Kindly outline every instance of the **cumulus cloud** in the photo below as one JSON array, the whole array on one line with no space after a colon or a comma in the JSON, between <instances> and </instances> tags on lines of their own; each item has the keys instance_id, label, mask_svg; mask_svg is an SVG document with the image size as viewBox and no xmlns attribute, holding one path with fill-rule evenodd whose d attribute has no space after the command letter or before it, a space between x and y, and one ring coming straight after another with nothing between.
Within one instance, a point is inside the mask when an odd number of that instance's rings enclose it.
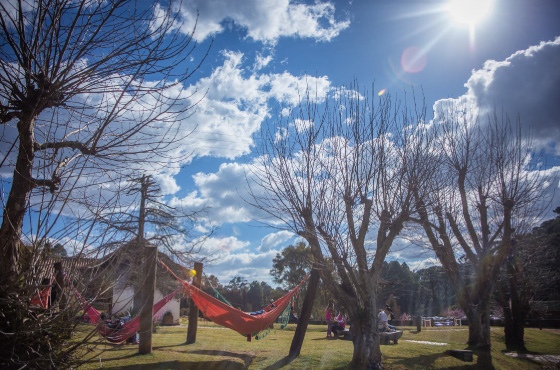
<instances>
[{"instance_id":1,"label":"cumulus cloud","mask_svg":"<svg viewBox=\"0 0 560 370\"><path fill-rule=\"evenodd\" d=\"M337 20L335 16L335 5L330 2L317 1L312 4L306 4L299 2L284 0L192 0L181 3L179 13L182 23L181 29L186 33L191 33L196 22L196 30L195 37L200 41L222 32L228 27L238 27L245 30L248 38L269 44L274 44L282 37L309 38L321 41L328 41L337 36L345 29L349 27L350 23L348 19ZM159 7L155 10L161 12L163 8Z\"/></svg>"},{"instance_id":2,"label":"cumulus cloud","mask_svg":"<svg viewBox=\"0 0 560 370\"><path fill-rule=\"evenodd\" d=\"M258 71L267 66L273 59L272 55L263 56L259 52L256 57L255 63L254 66L254 70Z\"/></svg>"},{"instance_id":3,"label":"cumulus cloud","mask_svg":"<svg viewBox=\"0 0 560 370\"><path fill-rule=\"evenodd\" d=\"M460 104L464 103L473 104L480 117L483 121L488 114L492 114L495 107L499 115L502 110L514 121L519 115L523 127L529 128L538 147L548 149L560 155L560 103L560 69L558 65L560 58L560 36L553 41L542 42L525 50L518 51L503 61L487 60L481 69L473 71L471 76L465 85L468 89L467 93L458 99ZM451 103L448 98L435 103L435 111L440 110L443 105Z\"/></svg>"},{"instance_id":4,"label":"cumulus cloud","mask_svg":"<svg viewBox=\"0 0 560 370\"><path fill-rule=\"evenodd\" d=\"M193 179L198 190L190 193L184 198L173 198L170 202L171 206L194 210L199 209L204 206L209 208L209 215L206 222L214 226L218 226L225 223L246 222L256 219L263 220L267 215L263 212L258 210L247 203L250 198L246 180L246 174L250 179L251 175L249 168L250 164L228 163L222 163L216 173L204 173L200 172L193 175Z\"/></svg>"},{"instance_id":5,"label":"cumulus cloud","mask_svg":"<svg viewBox=\"0 0 560 370\"><path fill-rule=\"evenodd\" d=\"M213 274L219 277L221 284L227 284L234 276L241 276L250 282L254 280L260 281L265 280L269 277L269 272L272 266L272 260L278 251L274 250L249 252L247 250L250 245L249 242L240 240L235 237L210 237L204 243L202 253L210 256L211 262L204 267L207 274Z\"/></svg>"},{"instance_id":6,"label":"cumulus cloud","mask_svg":"<svg viewBox=\"0 0 560 370\"><path fill-rule=\"evenodd\" d=\"M275 248L293 238L295 234L289 231L284 230L279 232L269 234L262 238L260 246L258 248L259 251L269 251Z\"/></svg>"},{"instance_id":7,"label":"cumulus cloud","mask_svg":"<svg viewBox=\"0 0 560 370\"><path fill-rule=\"evenodd\" d=\"M330 80L325 76L314 77L307 75L295 76L286 72L279 74L271 74L260 73L245 66L245 57L243 53L225 50L221 52L224 59L223 64L215 69L209 77L203 78L189 88L185 95L193 94L197 91L207 91L205 98L197 103L196 110L185 122L185 130L195 130L191 135L183 140L181 148L189 148L194 156L212 156L233 159L250 153L254 143L252 135L260 129L261 125L269 116L269 102L273 100L284 106L295 106L299 101L299 97L309 88L311 94L318 99L325 99L330 89Z\"/></svg>"}]
</instances>

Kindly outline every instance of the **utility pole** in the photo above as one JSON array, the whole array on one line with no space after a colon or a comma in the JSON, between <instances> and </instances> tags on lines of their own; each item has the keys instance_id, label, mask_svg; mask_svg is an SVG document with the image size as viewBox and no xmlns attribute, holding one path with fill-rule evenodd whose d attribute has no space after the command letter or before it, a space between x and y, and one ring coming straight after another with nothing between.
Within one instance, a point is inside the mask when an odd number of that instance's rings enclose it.
<instances>
[{"instance_id":1,"label":"utility pole","mask_svg":"<svg viewBox=\"0 0 560 370\"><path fill-rule=\"evenodd\" d=\"M148 176L143 175L141 179L141 198L137 241L138 245L138 251L143 251L144 257L144 274L145 279L142 284L141 295L143 304L140 315L139 340L139 354L147 354L152 352L152 342L154 293L156 281L157 255L157 247L144 242L144 227L146 215L145 205L150 185L153 183Z\"/></svg>"}]
</instances>

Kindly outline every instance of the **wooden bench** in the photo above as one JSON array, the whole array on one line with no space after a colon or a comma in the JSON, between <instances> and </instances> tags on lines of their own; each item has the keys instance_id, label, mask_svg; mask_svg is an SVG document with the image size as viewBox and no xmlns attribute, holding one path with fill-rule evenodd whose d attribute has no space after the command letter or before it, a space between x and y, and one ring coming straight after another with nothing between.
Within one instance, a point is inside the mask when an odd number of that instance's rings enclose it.
<instances>
[{"instance_id":1,"label":"wooden bench","mask_svg":"<svg viewBox=\"0 0 560 370\"><path fill-rule=\"evenodd\" d=\"M380 344L383 345L389 345L392 340L394 344L398 344L398 339L402 337L403 332L401 331L396 331L394 332L383 332L379 333L380 337Z\"/></svg>"}]
</instances>

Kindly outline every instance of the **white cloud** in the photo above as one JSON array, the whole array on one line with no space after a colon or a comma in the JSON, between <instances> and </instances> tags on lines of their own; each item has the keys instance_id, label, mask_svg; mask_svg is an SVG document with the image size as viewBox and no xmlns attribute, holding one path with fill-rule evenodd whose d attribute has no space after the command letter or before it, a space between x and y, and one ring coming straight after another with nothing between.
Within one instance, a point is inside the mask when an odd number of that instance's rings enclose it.
<instances>
[{"instance_id":1,"label":"white cloud","mask_svg":"<svg viewBox=\"0 0 560 370\"><path fill-rule=\"evenodd\" d=\"M204 173L200 172L192 176L198 191L189 193L185 198L173 198L170 202L170 206L179 206L185 209L190 209L194 210L199 209L203 206L209 207L209 214L206 222L214 226L218 226L225 223L248 222L254 219L263 219L264 213L249 205L246 201L251 199L248 192L246 176L251 177L249 169L249 165L236 163L222 163L216 173Z\"/></svg>"},{"instance_id":2,"label":"white cloud","mask_svg":"<svg viewBox=\"0 0 560 370\"><path fill-rule=\"evenodd\" d=\"M293 238L295 235L294 233L289 231L284 230L279 232L269 234L262 238L260 246L258 248L259 251L269 251L276 248L281 244Z\"/></svg>"},{"instance_id":3,"label":"white cloud","mask_svg":"<svg viewBox=\"0 0 560 370\"><path fill-rule=\"evenodd\" d=\"M460 105L466 102L474 104L483 124L488 114L492 114L495 107L499 116L502 110L514 121L520 116L522 126L531 129L534 140L538 147L545 148L560 154L560 92L560 69L558 65L560 58L560 36L553 41L542 42L525 50L518 51L503 61L487 60L481 69L473 71L471 76L465 85L468 89L467 93L458 99ZM449 98L435 102L435 110L441 109L444 104L450 104ZM451 101L457 103L457 99Z\"/></svg>"},{"instance_id":4,"label":"white cloud","mask_svg":"<svg viewBox=\"0 0 560 370\"><path fill-rule=\"evenodd\" d=\"M428 259L413 261L406 261L407 264L412 271L417 271L434 266L441 266L441 264L437 258L426 258Z\"/></svg>"},{"instance_id":5,"label":"white cloud","mask_svg":"<svg viewBox=\"0 0 560 370\"><path fill-rule=\"evenodd\" d=\"M204 268L207 275L212 274L216 275L222 284L227 284L234 276L241 276L250 282L254 280L271 282L270 271L272 267L272 260L278 252L277 250L258 251L252 252L248 251L250 246L250 242L237 239L235 236L225 237L218 236L206 239L202 248L202 254L207 256L212 260L206 264Z\"/></svg>"},{"instance_id":6,"label":"white cloud","mask_svg":"<svg viewBox=\"0 0 560 370\"><path fill-rule=\"evenodd\" d=\"M311 128L314 124L314 122L309 120L295 119L297 120L294 120L293 124L297 133L302 133L306 131Z\"/></svg>"},{"instance_id":7,"label":"white cloud","mask_svg":"<svg viewBox=\"0 0 560 370\"><path fill-rule=\"evenodd\" d=\"M234 276L241 276L250 282L255 280L271 282L270 271L272 267L272 260L278 252L273 250L261 253L254 253L248 252L233 254L220 258L219 262L209 265L207 269L207 273L211 273L217 276L222 284L227 284Z\"/></svg>"},{"instance_id":8,"label":"white cloud","mask_svg":"<svg viewBox=\"0 0 560 370\"><path fill-rule=\"evenodd\" d=\"M251 244L248 242L239 240L235 237L210 237L204 241L204 243L202 246L202 253L208 255L212 258L217 257L221 259L222 258L230 255L232 252L241 250L249 246Z\"/></svg>"},{"instance_id":9,"label":"white cloud","mask_svg":"<svg viewBox=\"0 0 560 370\"><path fill-rule=\"evenodd\" d=\"M245 58L243 52L223 51L224 64L216 68L209 77L200 79L196 84L190 87L185 95L201 91L207 91L205 98L197 104L196 111L185 122L185 130L197 128L192 135L182 141L180 148L191 150L194 156L212 156L233 159L250 153L254 143L252 135L260 129L261 125L269 116L269 101L273 99L283 105L294 106L299 102L299 97L308 87L313 97L324 99L330 89L330 82L326 76L314 77L308 75L294 76L286 72L279 74L261 74L244 66Z\"/></svg>"},{"instance_id":10,"label":"white cloud","mask_svg":"<svg viewBox=\"0 0 560 370\"><path fill-rule=\"evenodd\" d=\"M273 59L272 55L263 56L259 52L256 57L256 60L254 66L254 70L258 71L267 66Z\"/></svg>"},{"instance_id":11,"label":"white cloud","mask_svg":"<svg viewBox=\"0 0 560 370\"><path fill-rule=\"evenodd\" d=\"M311 38L320 41L329 41L340 34L340 32L349 27L350 23L349 19L335 20L335 7L333 3L319 1L309 4L286 0L189 0L181 3L180 16L183 22L182 29L186 33L191 33L196 21L195 37L201 41L211 36L221 33L228 27L239 27L246 30L248 38L270 44L275 44L280 37Z\"/></svg>"}]
</instances>

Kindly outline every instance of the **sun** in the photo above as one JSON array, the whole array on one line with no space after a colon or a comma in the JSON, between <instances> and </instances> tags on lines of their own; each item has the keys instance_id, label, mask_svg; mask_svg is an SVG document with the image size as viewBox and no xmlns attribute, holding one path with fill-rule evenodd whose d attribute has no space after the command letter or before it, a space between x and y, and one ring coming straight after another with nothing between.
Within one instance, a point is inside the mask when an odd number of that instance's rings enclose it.
<instances>
[{"instance_id":1,"label":"sun","mask_svg":"<svg viewBox=\"0 0 560 370\"><path fill-rule=\"evenodd\" d=\"M493 0L450 0L446 8L453 20L457 23L465 24L471 26L473 26L487 16L493 8Z\"/></svg>"}]
</instances>

